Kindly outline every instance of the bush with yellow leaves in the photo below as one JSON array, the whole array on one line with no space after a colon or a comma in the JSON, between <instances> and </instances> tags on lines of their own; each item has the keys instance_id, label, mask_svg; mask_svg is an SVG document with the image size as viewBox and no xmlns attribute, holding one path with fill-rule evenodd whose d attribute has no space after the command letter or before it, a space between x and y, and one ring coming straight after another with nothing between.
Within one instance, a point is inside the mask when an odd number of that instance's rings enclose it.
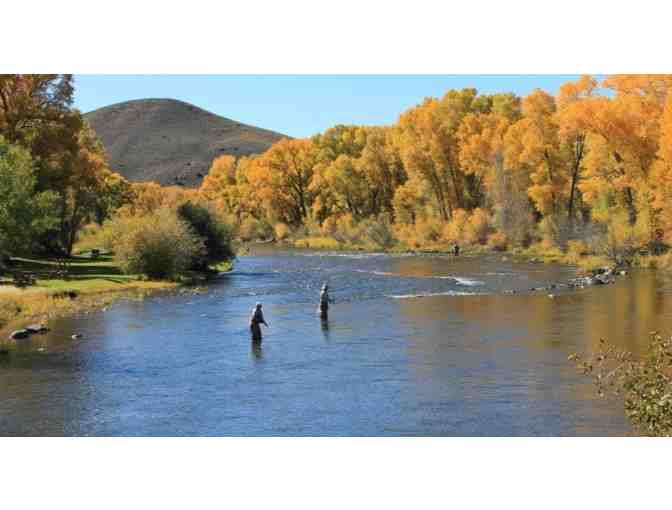
<instances>
[{"instance_id":1,"label":"bush with yellow leaves","mask_svg":"<svg viewBox=\"0 0 672 510\"><path fill-rule=\"evenodd\" d=\"M487 239L487 244L490 249L497 251L504 251L507 249L508 243L507 239L504 233L500 232L494 232L489 235Z\"/></svg>"},{"instance_id":2,"label":"bush with yellow leaves","mask_svg":"<svg viewBox=\"0 0 672 510\"><path fill-rule=\"evenodd\" d=\"M284 223L280 222L275 225L274 230L275 234L275 238L280 241L285 240L291 234L291 230L289 226Z\"/></svg>"}]
</instances>

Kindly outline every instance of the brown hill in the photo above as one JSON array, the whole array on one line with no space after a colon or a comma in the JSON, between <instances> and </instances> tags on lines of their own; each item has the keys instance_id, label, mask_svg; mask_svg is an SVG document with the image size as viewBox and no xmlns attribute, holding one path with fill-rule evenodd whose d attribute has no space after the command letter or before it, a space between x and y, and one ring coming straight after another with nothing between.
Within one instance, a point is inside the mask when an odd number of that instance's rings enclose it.
<instances>
[{"instance_id":1,"label":"brown hill","mask_svg":"<svg viewBox=\"0 0 672 510\"><path fill-rule=\"evenodd\" d=\"M120 103L95 110L83 115L101 139L107 151L110 167L132 181L154 181L165 185L178 184L197 186L208 170L212 161L216 156L224 154L239 156L260 153L285 136L275 132L251 126L219 116L187 103L171 99L143 99Z\"/></svg>"}]
</instances>

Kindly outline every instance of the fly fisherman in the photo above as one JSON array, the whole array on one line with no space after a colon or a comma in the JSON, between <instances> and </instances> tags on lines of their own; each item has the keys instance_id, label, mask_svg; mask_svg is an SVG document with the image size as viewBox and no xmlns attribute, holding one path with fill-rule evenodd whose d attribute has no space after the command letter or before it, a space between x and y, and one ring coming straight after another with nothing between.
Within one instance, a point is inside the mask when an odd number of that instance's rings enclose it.
<instances>
[{"instance_id":1,"label":"fly fisherman","mask_svg":"<svg viewBox=\"0 0 672 510\"><path fill-rule=\"evenodd\" d=\"M330 299L328 292L328 285L325 283L322 287L320 294L320 301L318 311L322 320L328 319L328 313L329 303L333 303L333 300Z\"/></svg>"},{"instance_id":2,"label":"fly fisherman","mask_svg":"<svg viewBox=\"0 0 672 510\"><path fill-rule=\"evenodd\" d=\"M252 313L250 320L250 326L252 337L252 342L261 342L262 336L260 325L263 324L267 327L271 327L266 323L262 310L262 303L257 303Z\"/></svg>"}]
</instances>

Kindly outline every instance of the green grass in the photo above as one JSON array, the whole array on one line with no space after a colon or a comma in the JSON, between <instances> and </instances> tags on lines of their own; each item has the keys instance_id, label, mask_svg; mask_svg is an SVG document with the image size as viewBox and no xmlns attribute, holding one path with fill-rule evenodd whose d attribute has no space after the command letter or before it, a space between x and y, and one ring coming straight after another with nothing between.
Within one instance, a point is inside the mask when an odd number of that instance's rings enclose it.
<instances>
[{"instance_id":1,"label":"green grass","mask_svg":"<svg viewBox=\"0 0 672 510\"><path fill-rule=\"evenodd\" d=\"M121 272L110 255L102 255L96 259L80 255L67 259L67 277L54 278L54 273L59 267L57 259L41 259L13 258L11 270L29 272L35 276L37 284L19 290L12 285L11 274L0 275L0 330L21 327L22 323L43 321L56 316L72 313L77 311L105 306L121 296L139 295L156 290L173 288L182 284L190 284L196 281L206 281L206 276L193 273L186 274L177 282L147 280L139 275L126 275ZM232 265L231 261L218 264L214 269L221 271L231 270ZM76 296L75 300L67 297L73 290ZM6 336L6 331L0 331L0 341Z\"/></svg>"},{"instance_id":2,"label":"green grass","mask_svg":"<svg viewBox=\"0 0 672 510\"><path fill-rule=\"evenodd\" d=\"M76 256L68 259L67 278L54 278L52 273L58 269L58 263L56 259L37 259L15 258L12 270L24 271L33 273L37 280L35 285L31 289L44 289L57 291L61 290L90 291L109 290L126 287L130 284L137 285L142 281L139 275L123 275L110 255L102 255L96 259L88 257ZM11 283L11 277L4 277L5 283Z\"/></svg>"}]
</instances>

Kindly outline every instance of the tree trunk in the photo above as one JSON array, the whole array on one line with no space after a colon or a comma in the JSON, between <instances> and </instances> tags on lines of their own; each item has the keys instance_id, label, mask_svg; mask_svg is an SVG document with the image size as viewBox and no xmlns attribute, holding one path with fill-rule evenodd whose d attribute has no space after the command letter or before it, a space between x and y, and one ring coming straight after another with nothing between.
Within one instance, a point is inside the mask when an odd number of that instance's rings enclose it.
<instances>
[{"instance_id":1,"label":"tree trunk","mask_svg":"<svg viewBox=\"0 0 672 510\"><path fill-rule=\"evenodd\" d=\"M570 230L573 230L574 216L574 202L575 190L578 180L579 172L584 150L584 142L582 136L577 142L572 174L570 193L568 205L568 218Z\"/></svg>"}]
</instances>

